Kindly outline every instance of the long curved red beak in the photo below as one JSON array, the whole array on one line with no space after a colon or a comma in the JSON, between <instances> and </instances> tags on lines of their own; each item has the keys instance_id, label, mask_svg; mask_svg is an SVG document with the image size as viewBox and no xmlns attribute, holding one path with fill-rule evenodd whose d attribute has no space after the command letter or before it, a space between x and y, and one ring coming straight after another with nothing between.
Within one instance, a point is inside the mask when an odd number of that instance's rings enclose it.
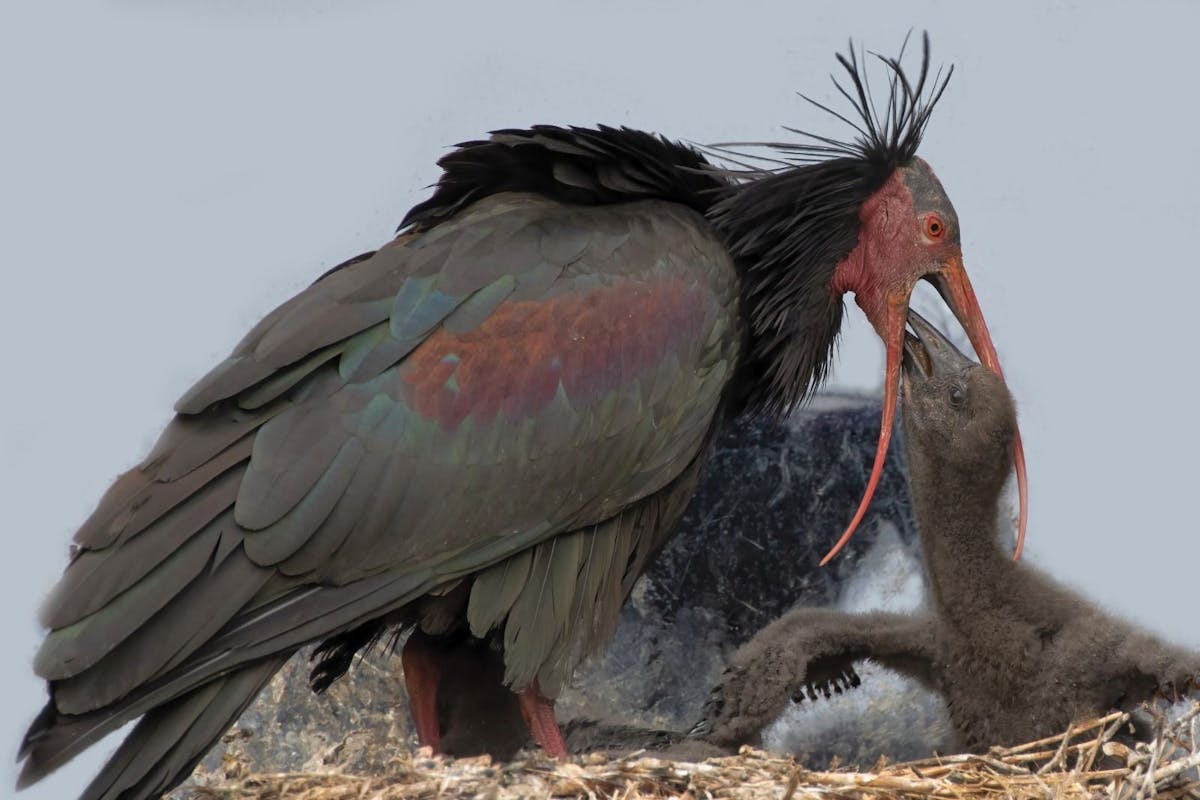
<instances>
[{"instance_id":1,"label":"long curved red beak","mask_svg":"<svg viewBox=\"0 0 1200 800\"><path fill-rule=\"evenodd\" d=\"M885 377L881 428L874 461L866 489L854 516L844 533L819 564L825 565L845 546L864 517L881 477L893 430L899 390L904 333L911 290L910 286L903 291L887 297L882 334L886 348ZM939 271L923 277L934 285L964 329L981 362L1003 379L1003 373L984 318L973 289L960 258L954 258ZM1027 477L1022 442L1018 428L1015 439L1013 456L1018 485L1019 505L1018 535L1013 560L1019 559L1023 549L1028 517L1028 500Z\"/></svg>"}]
</instances>

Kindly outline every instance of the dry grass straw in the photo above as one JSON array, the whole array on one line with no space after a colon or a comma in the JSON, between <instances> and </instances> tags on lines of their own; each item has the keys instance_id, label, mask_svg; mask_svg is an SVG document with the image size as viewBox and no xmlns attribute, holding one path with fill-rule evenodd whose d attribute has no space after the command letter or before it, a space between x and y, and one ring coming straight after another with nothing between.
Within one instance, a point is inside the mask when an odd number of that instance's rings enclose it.
<instances>
[{"instance_id":1,"label":"dry grass straw","mask_svg":"<svg viewBox=\"0 0 1200 800\"><path fill-rule=\"evenodd\" d=\"M370 777L331 773L249 774L194 788L199 800L416 800L422 798L483 798L487 800L534 797L621 798L625 800L668 798L761 798L851 800L889 800L903 798L941 798L963 800L1078 798L1085 800L1149 798L1200 798L1200 702L1193 702L1186 712L1172 719L1156 714L1154 740L1130 749L1113 738L1129 721L1129 714L1113 713L1076 726L1060 735L1009 748L994 748L986 755L938 756L908 763L879 763L869 771L841 770L835 762L825 771L808 770L792 760L745 747L738 755L695 763L675 762L637 754L616 758L594 754L558 763L536 755L498 766L487 758L457 759L429 758L427 752L399 756L385 776Z\"/></svg>"}]
</instances>

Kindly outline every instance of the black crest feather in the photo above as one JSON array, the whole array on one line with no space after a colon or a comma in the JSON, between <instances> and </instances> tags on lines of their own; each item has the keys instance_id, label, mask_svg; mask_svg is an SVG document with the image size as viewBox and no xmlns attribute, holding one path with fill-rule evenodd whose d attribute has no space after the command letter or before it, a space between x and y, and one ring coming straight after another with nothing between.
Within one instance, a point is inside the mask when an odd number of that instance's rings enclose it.
<instances>
[{"instance_id":1,"label":"black crest feather","mask_svg":"<svg viewBox=\"0 0 1200 800\"><path fill-rule=\"evenodd\" d=\"M856 134L852 139L842 140L803 129L784 126L785 130L802 137L801 142L728 142L703 148L724 159L735 157L776 164L777 168L756 168L744 163L746 170L732 173L742 181L801 165L841 158L852 159L888 172L909 163L916 154L933 111L945 90L953 73L953 66L930 76L930 38L926 32L922 39L922 62L915 80L911 80L901 64L908 41L907 36L895 58L873 53L868 54L885 65L888 78L887 98L882 111L874 103L867 70L868 53L855 51L852 40L845 54L835 55L849 78L849 89L833 74L829 77L838 93L850 103L852 110L848 116L802 92L799 97L850 127ZM739 147L766 148L779 154L775 157L740 151Z\"/></svg>"}]
</instances>

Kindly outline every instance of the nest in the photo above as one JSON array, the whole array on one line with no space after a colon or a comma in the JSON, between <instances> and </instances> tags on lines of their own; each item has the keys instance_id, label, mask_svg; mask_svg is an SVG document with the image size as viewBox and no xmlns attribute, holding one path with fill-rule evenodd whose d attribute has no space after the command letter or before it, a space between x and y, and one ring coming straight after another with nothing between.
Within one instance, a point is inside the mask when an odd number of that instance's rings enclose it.
<instances>
[{"instance_id":1,"label":"nest","mask_svg":"<svg viewBox=\"0 0 1200 800\"><path fill-rule=\"evenodd\" d=\"M889 800L893 798L943 798L960 800L1078 798L1082 800L1149 798L1200 798L1200 701L1193 701L1186 711L1171 718L1155 712L1153 740L1129 748L1116 737L1130 722L1130 714L1114 713L1075 726L1059 735L1013 747L994 748L985 755L952 755L894 764L882 760L869 771L845 769L834 763L821 772L804 768L791 759L744 747L738 755L691 763L665 760L638 753L614 758L595 753L559 763L534 754L505 764L493 764L489 758L451 759L429 756L428 750L398 756L384 775L369 777L335 772L237 775L237 764L227 764L226 776L193 787L191 796L200 800L415 800L419 798L486 798L567 797L640 799L645 798L782 798L786 800Z\"/></svg>"}]
</instances>

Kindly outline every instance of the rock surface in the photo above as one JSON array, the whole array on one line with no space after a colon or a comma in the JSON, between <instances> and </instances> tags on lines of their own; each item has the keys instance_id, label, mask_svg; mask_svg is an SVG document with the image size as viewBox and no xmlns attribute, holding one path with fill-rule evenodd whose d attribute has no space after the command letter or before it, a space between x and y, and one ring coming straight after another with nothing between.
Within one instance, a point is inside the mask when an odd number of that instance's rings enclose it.
<instances>
[{"instance_id":1,"label":"rock surface","mask_svg":"<svg viewBox=\"0 0 1200 800\"><path fill-rule=\"evenodd\" d=\"M784 423L742 419L724 431L678 532L635 588L609 649L577 672L574 693L562 700L564 715L594 713L600 709L629 709L633 720L652 726L691 727L727 654L794 605L839 606L850 594L877 591L881 597L900 591L913 570L921 570L900 447L891 449L877 494L857 536L828 568L817 564L849 522L866 483L878 434L879 407L875 402L825 395ZM878 568L889 560L901 563L900 574L880 574ZM867 562L871 563L869 587L862 584Z\"/></svg>"},{"instance_id":2,"label":"rock surface","mask_svg":"<svg viewBox=\"0 0 1200 800\"><path fill-rule=\"evenodd\" d=\"M560 718L585 717L676 730L690 729L727 655L756 631L794 605L835 606L848 610L913 608L921 601L923 578L899 441L894 445L870 511L849 547L826 569L817 565L847 524L865 486L878 434L878 400L825 394L785 422L743 419L724 431L678 533L635 587L610 646L581 667L559 704ZM246 712L226 740L240 762L257 771L303 770L336 764L355 772L379 771L397 749L414 746L398 658L387 648L376 648L320 698L307 689L307 651L293 659ZM767 745L819 763L836 754L843 760L870 764L880 752L902 758L925 754L947 739L945 716L932 696L888 674L873 681L869 664L862 671L864 687L848 696L787 712L764 737ZM221 770L221 746L204 761L206 769Z\"/></svg>"}]
</instances>

